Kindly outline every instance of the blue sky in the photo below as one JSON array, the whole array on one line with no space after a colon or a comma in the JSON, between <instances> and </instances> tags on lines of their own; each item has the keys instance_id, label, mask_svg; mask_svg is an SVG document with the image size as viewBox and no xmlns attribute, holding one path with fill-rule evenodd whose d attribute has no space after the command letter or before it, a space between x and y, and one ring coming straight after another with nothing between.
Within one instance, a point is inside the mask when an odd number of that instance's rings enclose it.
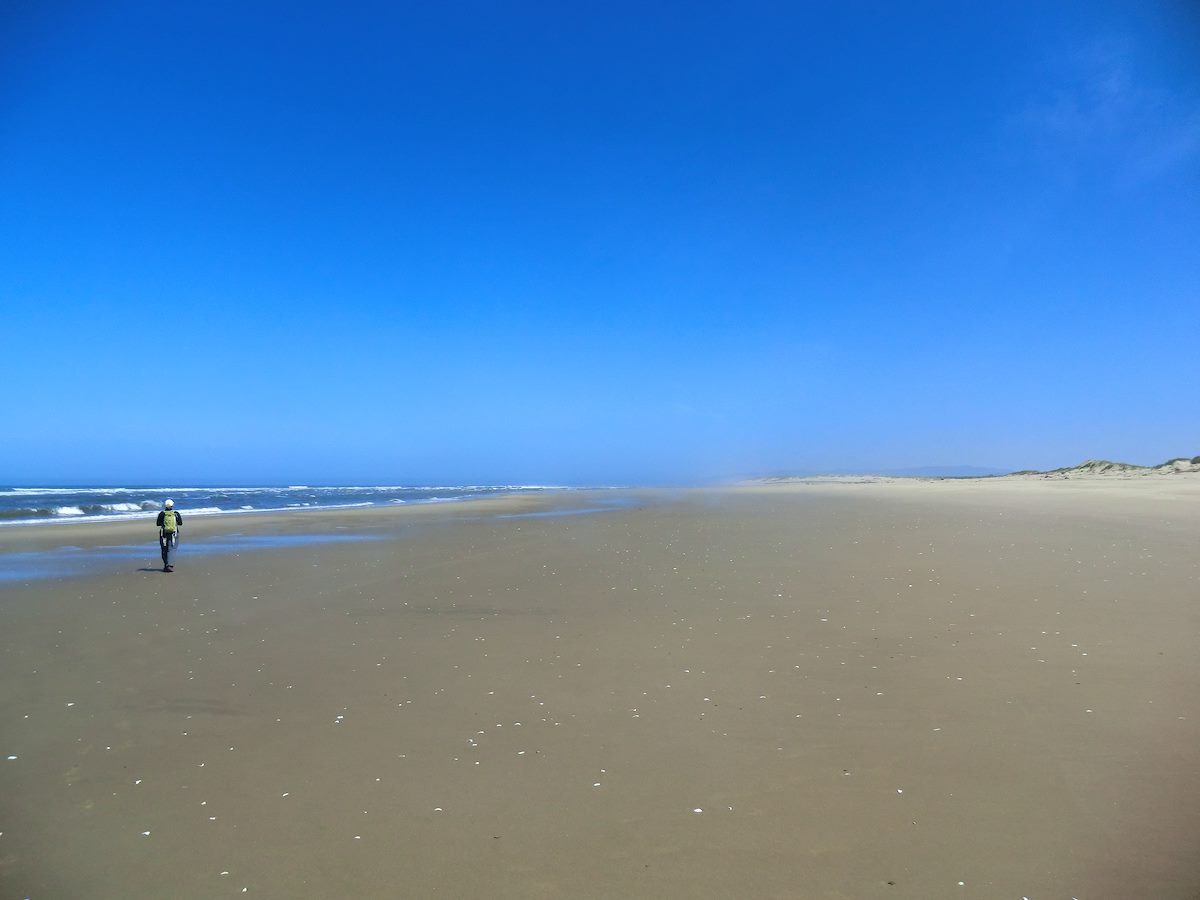
<instances>
[{"instance_id":1,"label":"blue sky","mask_svg":"<svg viewBox=\"0 0 1200 900\"><path fill-rule=\"evenodd\" d=\"M1200 452L1200 392L1194 390L1200 325L1200 17L1190 4L515 4L25 3L0 20L0 378L5 422L0 483L692 482L747 474L898 469L936 464L1051 468L1095 455L1147 463Z\"/></svg>"}]
</instances>

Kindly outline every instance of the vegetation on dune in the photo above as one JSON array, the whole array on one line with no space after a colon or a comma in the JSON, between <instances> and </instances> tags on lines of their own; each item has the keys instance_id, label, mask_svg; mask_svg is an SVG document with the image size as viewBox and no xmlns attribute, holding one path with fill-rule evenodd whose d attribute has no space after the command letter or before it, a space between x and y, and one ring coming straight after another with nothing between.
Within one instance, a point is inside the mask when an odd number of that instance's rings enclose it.
<instances>
[{"instance_id":1,"label":"vegetation on dune","mask_svg":"<svg viewBox=\"0 0 1200 900\"><path fill-rule=\"evenodd\" d=\"M1186 471L1189 467L1200 466L1200 456L1190 457L1176 457L1155 465L1150 466L1102 459L1090 459L1074 466L1067 466L1045 471L1025 469L1010 474L1016 475L1042 475L1099 474L1135 472L1141 473Z\"/></svg>"},{"instance_id":2,"label":"vegetation on dune","mask_svg":"<svg viewBox=\"0 0 1200 900\"><path fill-rule=\"evenodd\" d=\"M1135 474L1142 475L1163 474L1188 474L1200 471L1200 456L1187 457L1182 455L1152 466L1102 459L1088 459L1076 465L1046 470L1024 469L1011 472L1007 476L1040 476L1044 477L1059 476L1065 478L1074 475L1108 475ZM993 474L983 475L931 475L921 477L939 480L975 480L984 478L1007 477ZM772 475L753 479L760 482L783 482L795 480L805 476L789 475ZM877 473L886 476L900 473ZM824 476L808 476L819 478Z\"/></svg>"}]
</instances>

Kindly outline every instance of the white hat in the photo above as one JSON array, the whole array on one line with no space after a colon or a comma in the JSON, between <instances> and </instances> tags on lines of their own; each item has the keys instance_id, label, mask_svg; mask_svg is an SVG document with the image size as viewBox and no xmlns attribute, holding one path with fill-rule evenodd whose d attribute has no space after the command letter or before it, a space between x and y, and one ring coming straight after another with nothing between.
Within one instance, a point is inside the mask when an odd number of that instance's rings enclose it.
<instances>
[{"instance_id":1,"label":"white hat","mask_svg":"<svg viewBox=\"0 0 1200 900\"><path fill-rule=\"evenodd\" d=\"M171 499L167 499L164 503L164 507L168 509L173 508L175 502Z\"/></svg>"}]
</instances>

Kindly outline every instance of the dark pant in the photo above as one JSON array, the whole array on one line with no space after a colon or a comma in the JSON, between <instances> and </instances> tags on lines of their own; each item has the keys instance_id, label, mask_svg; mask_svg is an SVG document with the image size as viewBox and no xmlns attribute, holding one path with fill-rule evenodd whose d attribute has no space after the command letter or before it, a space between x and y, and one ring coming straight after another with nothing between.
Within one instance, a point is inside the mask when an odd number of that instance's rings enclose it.
<instances>
[{"instance_id":1,"label":"dark pant","mask_svg":"<svg viewBox=\"0 0 1200 900\"><path fill-rule=\"evenodd\" d=\"M163 534L160 539L161 553L164 567L173 567L174 563L174 557L178 542L178 533Z\"/></svg>"}]
</instances>

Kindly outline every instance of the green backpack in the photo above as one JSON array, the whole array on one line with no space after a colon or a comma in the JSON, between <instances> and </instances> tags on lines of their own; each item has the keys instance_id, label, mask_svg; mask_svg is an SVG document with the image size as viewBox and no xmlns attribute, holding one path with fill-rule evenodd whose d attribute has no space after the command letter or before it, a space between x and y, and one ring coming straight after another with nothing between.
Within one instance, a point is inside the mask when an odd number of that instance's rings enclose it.
<instances>
[{"instance_id":1,"label":"green backpack","mask_svg":"<svg viewBox=\"0 0 1200 900\"><path fill-rule=\"evenodd\" d=\"M163 516L163 530L167 533L174 533L177 529L176 514L174 510L165 510Z\"/></svg>"}]
</instances>

